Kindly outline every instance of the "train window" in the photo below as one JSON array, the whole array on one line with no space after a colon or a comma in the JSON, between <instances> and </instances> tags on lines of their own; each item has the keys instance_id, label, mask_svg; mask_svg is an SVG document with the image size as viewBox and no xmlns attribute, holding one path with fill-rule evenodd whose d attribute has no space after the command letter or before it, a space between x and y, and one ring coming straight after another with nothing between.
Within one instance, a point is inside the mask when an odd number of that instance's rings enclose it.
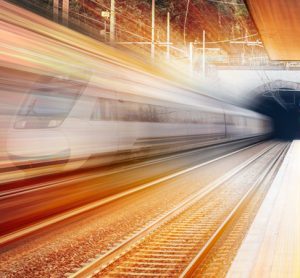
<instances>
[{"instance_id":1,"label":"train window","mask_svg":"<svg viewBox=\"0 0 300 278\"><path fill-rule=\"evenodd\" d=\"M240 121L241 117L238 115L234 115L233 118L234 124L235 126L239 126L240 125Z\"/></svg>"},{"instance_id":2,"label":"train window","mask_svg":"<svg viewBox=\"0 0 300 278\"><path fill-rule=\"evenodd\" d=\"M172 109L169 116L170 117L170 121L173 123L181 123L181 111L178 109L176 109L172 108Z\"/></svg>"},{"instance_id":3,"label":"train window","mask_svg":"<svg viewBox=\"0 0 300 278\"><path fill-rule=\"evenodd\" d=\"M239 125L240 126L244 126L245 124L245 120L243 116L239 116L238 126Z\"/></svg>"},{"instance_id":4,"label":"train window","mask_svg":"<svg viewBox=\"0 0 300 278\"><path fill-rule=\"evenodd\" d=\"M192 110L173 108L156 105L126 101L99 98L92 114L91 120L113 120L133 122L180 123L199 124L220 123L224 123L224 114L210 113L197 110ZM226 118L227 124L235 124L238 119L228 115Z\"/></svg>"},{"instance_id":5,"label":"train window","mask_svg":"<svg viewBox=\"0 0 300 278\"><path fill-rule=\"evenodd\" d=\"M165 107L163 109L163 113L161 114L163 121L161 122L169 123L170 121L170 109Z\"/></svg>"},{"instance_id":6,"label":"train window","mask_svg":"<svg viewBox=\"0 0 300 278\"><path fill-rule=\"evenodd\" d=\"M176 123L180 121L180 120L177 115L178 115L178 110L173 108L168 108L167 111L167 116L166 118L167 122L172 123Z\"/></svg>"},{"instance_id":7,"label":"train window","mask_svg":"<svg viewBox=\"0 0 300 278\"><path fill-rule=\"evenodd\" d=\"M223 124L224 122L224 117L222 113L214 113L214 124Z\"/></svg>"},{"instance_id":8,"label":"train window","mask_svg":"<svg viewBox=\"0 0 300 278\"><path fill-rule=\"evenodd\" d=\"M213 118L213 114L211 113L205 112L204 115L203 119L204 117L204 124L209 124L213 122L214 121Z\"/></svg>"},{"instance_id":9,"label":"train window","mask_svg":"<svg viewBox=\"0 0 300 278\"><path fill-rule=\"evenodd\" d=\"M125 101L118 101L117 109L118 113L118 120L121 121L139 121L139 104L137 103Z\"/></svg>"},{"instance_id":10,"label":"train window","mask_svg":"<svg viewBox=\"0 0 300 278\"><path fill-rule=\"evenodd\" d=\"M203 124L207 124L208 122L208 116L206 112L203 112L201 116L201 123Z\"/></svg>"},{"instance_id":11,"label":"train window","mask_svg":"<svg viewBox=\"0 0 300 278\"><path fill-rule=\"evenodd\" d=\"M197 123L200 124L202 123L202 113L198 111L197 114Z\"/></svg>"},{"instance_id":12,"label":"train window","mask_svg":"<svg viewBox=\"0 0 300 278\"><path fill-rule=\"evenodd\" d=\"M151 116L151 122L159 122L158 114L156 112L156 106L154 105L149 105L150 112Z\"/></svg>"},{"instance_id":13,"label":"train window","mask_svg":"<svg viewBox=\"0 0 300 278\"><path fill-rule=\"evenodd\" d=\"M19 129L31 129L54 128L60 126L70 112L86 83L71 80L64 78L44 77L34 84L34 85L29 93L27 98L22 105L18 112L16 120L14 124L14 128Z\"/></svg>"},{"instance_id":14,"label":"train window","mask_svg":"<svg viewBox=\"0 0 300 278\"><path fill-rule=\"evenodd\" d=\"M139 104L139 117L140 121L145 122L151 122L152 120L152 109L151 111L150 105L146 104Z\"/></svg>"},{"instance_id":15,"label":"train window","mask_svg":"<svg viewBox=\"0 0 300 278\"><path fill-rule=\"evenodd\" d=\"M249 123L250 127L255 127L257 123L256 119L252 118L249 118Z\"/></svg>"},{"instance_id":16,"label":"train window","mask_svg":"<svg viewBox=\"0 0 300 278\"><path fill-rule=\"evenodd\" d=\"M99 120L108 121L115 120L116 118L116 105L117 105L115 100L103 98L98 98L95 105L91 118L91 120Z\"/></svg>"},{"instance_id":17,"label":"train window","mask_svg":"<svg viewBox=\"0 0 300 278\"><path fill-rule=\"evenodd\" d=\"M154 105L155 113L157 118L157 122L168 122L168 111L166 107L156 105L155 107Z\"/></svg>"},{"instance_id":18,"label":"train window","mask_svg":"<svg viewBox=\"0 0 300 278\"><path fill-rule=\"evenodd\" d=\"M80 94L83 85L79 83L68 80L56 78L48 78L41 81L35 84L34 87L20 109L18 115L21 116L52 117L53 118L65 118L68 114L72 108L77 98Z\"/></svg>"},{"instance_id":19,"label":"train window","mask_svg":"<svg viewBox=\"0 0 300 278\"><path fill-rule=\"evenodd\" d=\"M192 111L191 114L191 123L195 124L196 122L197 124L197 120L195 111Z\"/></svg>"},{"instance_id":20,"label":"train window","mask_svg":"<svg viewBox=\"0 0 300 278\"><path fill-rule=\"evenodd\" d=\"M226 124L229 125L234 125L233 116L228 114L226 114Z\"/></svg>"},{"instance_id":21,"label":"train window","mask_svg":"<svg viewBox=\"0 0 300 278\"><path fill-rule=\"evenodd\" d=\"M101 100L97 99L95 104L94 109L91 116L91 120L101 120L101 110L100 101Z\"/></svg>"},{"instance_id":22,"label":"train window","mask_svg":"<svg viewBox=\"0 0 300 278\"><path fill-rule=\"evenodd\" d=\"M184 123L189 123L189 112L184 110L181 110L180 113L181 122Z\"/></svg>"}]
</instances>

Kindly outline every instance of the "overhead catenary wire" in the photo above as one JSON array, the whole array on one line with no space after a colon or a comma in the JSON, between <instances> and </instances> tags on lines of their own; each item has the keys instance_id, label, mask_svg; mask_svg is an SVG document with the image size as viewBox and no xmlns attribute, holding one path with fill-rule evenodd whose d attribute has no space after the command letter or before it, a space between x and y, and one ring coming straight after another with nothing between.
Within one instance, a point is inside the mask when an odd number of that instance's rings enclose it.
<instances>
[{"instance_id":1,"label":"overhead catenary wire","mask_svg":"<svg viewBox=\"0 0 300 278\"><path fill-rule=\"evenodd\" d=\"M69 12L73 14L89 20L93 22L97 23L101 25L105 25L104 24L103 22L88 16L80 14L76 12L72 11ZM143 39L149 40L149 38L145 37L129 31L121 27L119 27L119 24L116 24L116 27L117 29L127 33L138 38Z\"/></svg>"},{"instance_id":2,"label":"overhead catenary wire","mask_svg":"<svg viewBox=\"0 0 300 278\"><path fill-rule=\"evenodd\" d=\"M224 40L216 41L206 42L206 44L210 44L225 43L233 41L241 40L246 38L258 36L258 33L254 33L256 34L253 34L245 36L234 38ZM202 42L196 42L193 44L202 44Z\"/></svg>"},{"instance_id":3,"label":"overhead catenary wire","mask_svg":"<svg viewBox=\"0 0 300 278\"><path fill-rule=\"evenodd\" d=\"M120 9L116 7L115 8L115 12L121 14L122 16L122 18L124 18L130 21L140 24L144 25L146 27L151 28L151 26L143 22L138 21L133 19L132 17L124 15L124 11L123 11ZM105 8L106 10L111 11L110 7L109 7L104 4L102 4L94 0L88 0L91 2L97 5Z\"/></svg>"}]
</instances>

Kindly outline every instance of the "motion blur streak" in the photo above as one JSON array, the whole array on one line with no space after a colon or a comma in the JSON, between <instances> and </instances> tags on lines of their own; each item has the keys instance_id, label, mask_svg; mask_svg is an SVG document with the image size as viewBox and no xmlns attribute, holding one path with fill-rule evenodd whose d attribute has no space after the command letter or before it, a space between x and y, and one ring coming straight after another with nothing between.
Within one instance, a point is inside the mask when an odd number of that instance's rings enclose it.
<instances>
[{"instance_id":1,"label":"motion blur streak","mask_svg":"<svg viewBox=\"0 0 300 278\"><path fill-rule=\"evenodd\" d=\"M165 155L240 140L249 140L253 143L266 138L273 131L270 119L257 113L231 105L220 100L203 94L193 80L188 81L178 68L172 75L161 62L160 67L156 67L141 56L135 57L98 42L1 0L0 25L1 116L1 179L1 197L6 200L1 209L10 225L10 231L26 224L101 198L105 194L109 195L137 184L131 180L137 176L138 171L124 176L114 177L112 182L95 177L94 182L81 179L87 176L86 167L95 169L100 166L131 162L139 158L147 159L159 155ZM54 175L70 175L64 184L55 183ZM154 178L150 171L136 179L141 183ZM20 189L24 184L28 185L22 194L15 194L8 191L16 188ZM161 168L158 176L166 174ZM40 190L34 190L39 187L45 189L44 193ZM122 184L118 188L119 177ZM48 177L52 174L53 181Z\"/></svg>"},{"instance_id":2,"label":"motion blur streak","mask_svg":"<svg viewBox=\"0 0 300 278\"><path fill-rule=\"evenodd\" d=\"M184 89L184 79L174 75L173 80L177 79L177 83L163 80L159 76L173 78L163 70L111 48L77 33L2 1L1 6L1 28L0 33L2 40L0 45L1 61L1 84L3 103L1 132L6 140L6 147L2 141L1 153L3 157L2 168L8 168L11 161L20 168L27 168L33 165L47 166L46 172L58 171L62 165L64 170L75 169L83 165L92 154L101 155L96 164L106 164L116 160L114 153L121 153L120 160L142 156L193 148L211 141L235 137L261 135L262 128L269 125L267 118L263 118L257 114L225 105L213 99L204 97L194 93L191 85L189 89ZM237 126L231 132L226 126L225 112L233 110L238 122L249 116L249 126ZM13 179L10 173L6 180ZM265 135L271 131L266 128Z\"/></svg>"}]
</instances>

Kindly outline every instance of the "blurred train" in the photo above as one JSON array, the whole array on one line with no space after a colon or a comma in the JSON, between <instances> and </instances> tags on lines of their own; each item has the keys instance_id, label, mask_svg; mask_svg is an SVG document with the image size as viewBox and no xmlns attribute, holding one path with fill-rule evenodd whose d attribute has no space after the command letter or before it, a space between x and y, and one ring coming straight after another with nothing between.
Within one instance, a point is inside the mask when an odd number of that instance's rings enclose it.
<instances>
[{"instance_id":1,"label":"blurred train","mask_svg":"<svg viewBox=\"0 0 300 278\"><path fill-rule=\"evenodd\" d=\"M157 76L142 66L132 66L113 57L120 55L112 55L105 47L83 36L84 40L92 41L90 48L82 44L76 47L78 34L54 23L50 22L26 11L25 19L30 20L30 28L25 31L21 24L16 26L16 21L6 22L1 31L14 31L11 40L19 43L18 48L14 48L14 56L6 49L2 65L11 67L10 62L19 74L33 68L34 80L22 95L7 136L7 152L11 160L17 165L26 166L60 163L67 169L78 168L92 158L97 158L97 164L106 164L129 159L194 149L213 144L248 138L257 138L257 141L269 136L272 131L272 124L269 118L254 112L225 103L217 99L200 94L196 90ZM27 56L29 50L37 56L37 60L31 59L29 67L21 58L25 50ZM5 4L3 11L9 14L18 8ZM29 41L34 41L37 45L44 40L44 46L40 48L31 45ZM59 52L52 51L58 45ZM55 36L50 31L55 27ZM45 31L46 24L50 28ZM16 60L11 63L12 57ZM50 32L47 36L44 32ZM124 61L129 59L125 56Z\"/></svg>"}]
</instances>

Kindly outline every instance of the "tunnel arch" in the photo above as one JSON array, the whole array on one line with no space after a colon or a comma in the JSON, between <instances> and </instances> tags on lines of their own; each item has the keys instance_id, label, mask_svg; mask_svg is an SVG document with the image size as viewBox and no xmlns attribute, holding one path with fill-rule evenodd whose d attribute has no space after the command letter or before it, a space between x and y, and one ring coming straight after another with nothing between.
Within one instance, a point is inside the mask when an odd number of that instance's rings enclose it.
<instances>
[{"instance_id":1,"label":"tunnel arch","mask_svg":"<svg viewBox=\"0 0 300 278\"><path fill-rule=\"evenodd\" d=\"M274 123L274 136L281 139L285 139L289 140L297 138L300 138L300 83L288 81L280 80L270 82L266 83L254 89L252 93L254 94L254 105L256 111L268 115L273 119Z\"/></svg>"}]
</instances>

